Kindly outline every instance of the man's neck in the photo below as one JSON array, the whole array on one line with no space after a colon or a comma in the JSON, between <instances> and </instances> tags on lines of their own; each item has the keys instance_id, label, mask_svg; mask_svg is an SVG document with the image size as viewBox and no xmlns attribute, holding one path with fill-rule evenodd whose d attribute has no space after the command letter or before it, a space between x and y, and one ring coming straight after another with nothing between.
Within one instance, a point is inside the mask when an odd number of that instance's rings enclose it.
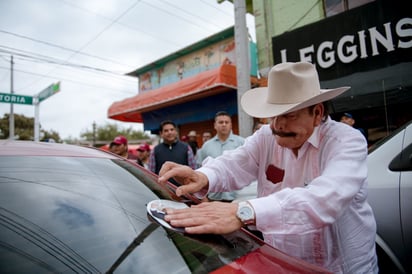
<instances>
[{"instance_id":1,"label":"man's neck","mask_svg":"<svg viewBox=\"0 0 412 274\"><path fill-rule=\"evenodd\" d=\"M172 141L168 141L164 140L163 143L167 145L172 145L178 141L176 139Z\"/></svg>"}]
</instances>

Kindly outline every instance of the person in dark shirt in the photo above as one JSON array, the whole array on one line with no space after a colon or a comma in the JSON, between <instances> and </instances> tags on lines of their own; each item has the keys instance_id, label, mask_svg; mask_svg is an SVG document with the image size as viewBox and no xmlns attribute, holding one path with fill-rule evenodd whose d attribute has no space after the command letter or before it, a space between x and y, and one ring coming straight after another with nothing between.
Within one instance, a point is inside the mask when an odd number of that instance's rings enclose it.
<instances>
[{"instance_id":1,"label":"person in dark shirt","mask_svg":"<svg viewBox=\"0 0 412 274\"><path fill-rule=\"evenodd\" d=\"M366 140L368 140L368 136L366 131L362 128L355 127L355 123L356 121L352 114L348 113L343 113L340 119L340 122L344 123L348 125L357 129L365 136Z\"/></svg>"},{"instance_id":2,"label":"person in dark shirt","mask_svg":"<svg viewBox=\"0 0 412 274\"><path fill-rule=\"evenodd\" d=\"M196 169L196 163L193 152L190 146L186 143L178 140L178 133L176 125L173 121L168 120L161 122L159 130L160 137L164 140L156 146L155 146L150 155L149 162L149 169L154 173L158 174L162 166L166 161L170 161L191 167L192 169Z\"/></svg>"}]
</instances>

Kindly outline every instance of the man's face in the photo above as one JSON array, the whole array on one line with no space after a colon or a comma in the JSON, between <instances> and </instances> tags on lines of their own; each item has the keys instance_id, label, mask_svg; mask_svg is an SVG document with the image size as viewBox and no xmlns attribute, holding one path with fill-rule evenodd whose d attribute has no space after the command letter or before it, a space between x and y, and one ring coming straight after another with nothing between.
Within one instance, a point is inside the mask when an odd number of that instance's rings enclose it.
<instances>
[{"instance_id":1,"label":"man's face","mask_svg":"<svg viewBox=\"0 0 412 274\"><path fill-rule=\"evenodd\" d=\"M127 152L127 146L123 144L113 144L110 150L111 152L121 156L125 156L125 155Z\"/></svg>"},{"instance_id":2,"label":"man's face","mask_svg":"<svg viewBox=\"0 0 412 274\"><path fill-rule=\"evenodd\" d=\"M354 119L346 116L342 116L340 120L340 122L341 122L345 123L351 126L355 125L354 124Z\"/></svg>"},{"instance_id":3,"label":"man's face","mask_svg":"<svg viewBox=\"0 0 412 274\"><path fill-rule=\"evenodd\" d=\"M231 119L229 116L221 115L219 117L218 115L215 119L214 127L218 134L227 135L231 133L232 127Z\"/></svg>"},{"instance_id":4,"label":"man's face","mask_svg":"<svg viewBox=\"0 0 412 274\"><path fill-rule=\"evenodd\" d=\"M314 107L312 112L309 108L305 108L300 110L275 117L272 121L270 126L275 137L279 145L293 150L296 152L312 134L315 127L319 125L322 119L323 113L323 104L319 104Z\"/></svg>"},{"instance_id":5,"label":"man's face","mask_svg":"<svg viewBox=\"0 0 412 274\"><path fill-rule=\"evenodd\" d=\"M203 134L202 139L203 143L207 141L212 138L212 137L211 133L207 132Z\"/></svg>"},{"instance_id":6,"label":"man's face","mask_svg":"<svg viewBox=\"0 0 412 274\"><path fill-rule=\"evenodd\" d=\"M163 139L165 143L174 143L177 138L177 132L175 127L171 124L167 124L165 125L164 125L162 130L161 135L160 133L162 139Z\"/></svg>"},{"instance_id":7,"label":"man's face","mask_svg":"<svg viewBox=\"0 0 412 274\"><path fill-rule=\"evenodd\" d=\"M137 151L137 155L138 159L142 160L146 160L149 157L150 153L150 152L146 150L142 150L138 149Z\"/></svg>"}]
</instances>

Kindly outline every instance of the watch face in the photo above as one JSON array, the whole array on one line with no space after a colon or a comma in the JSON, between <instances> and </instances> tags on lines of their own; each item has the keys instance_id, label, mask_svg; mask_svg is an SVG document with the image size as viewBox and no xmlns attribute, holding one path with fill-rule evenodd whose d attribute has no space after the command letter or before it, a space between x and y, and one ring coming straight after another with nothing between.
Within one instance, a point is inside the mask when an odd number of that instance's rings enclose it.
<instances>
[{"instance_id":1,"label":"watch face","mask_svg":"<svg viewBox=\"0 0 412 274\"><path fill-rule=\"evenodd\" d=\"M239 218L243 221L244 221L248 220L253 219L253 212L251 208L246 206L242 207L241 206L239 213Z\"/></svg>"}]
</instances>

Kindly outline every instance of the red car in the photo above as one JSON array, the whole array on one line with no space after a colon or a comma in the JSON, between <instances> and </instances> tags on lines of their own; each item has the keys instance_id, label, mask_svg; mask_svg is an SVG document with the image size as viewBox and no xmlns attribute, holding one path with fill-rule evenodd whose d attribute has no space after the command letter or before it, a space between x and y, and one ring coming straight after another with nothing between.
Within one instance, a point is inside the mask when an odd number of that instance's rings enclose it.
<instances>
[{"instance_id":1,"label":"red car","mask_svg":"<svg viewBox=\"0 0 412 274\"><path fill-rule=\"evenodd\" d=\"M171 230L158 224L147 213L146 205L152 200L163 199L178 201L190 204L199 202L193 197L178 198L174 193L174 184L162 185L157 184L157 176L131 161L97 149L72 145L0 140L0 273L161 273L324 273L328 271L285 254L267 245L259 238L244 229L225 235L201 235L195 236Z\"/></svg>"}]
</instances>

